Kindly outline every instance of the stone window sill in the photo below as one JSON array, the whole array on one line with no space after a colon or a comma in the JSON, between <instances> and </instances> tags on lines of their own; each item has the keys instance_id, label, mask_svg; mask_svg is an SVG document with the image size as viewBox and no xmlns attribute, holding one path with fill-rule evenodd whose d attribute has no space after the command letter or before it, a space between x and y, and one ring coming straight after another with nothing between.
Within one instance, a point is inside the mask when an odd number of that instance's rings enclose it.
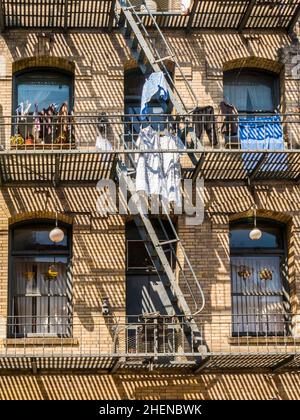
<instances>
[{"instance_id":1,"label":"stone window sill","mask_svg":"<svg viewBox=\"0 0 300 420\"><path fill-rule=\"evenodd\" d=\"M79 340L74 338L69 338L47 337L28 337L26 338L12 338L4 339L3 341L4 345L17 347L18 346L75 346L79 345Z\"/></svg>"},{"instance_id":2,"label":"stone window sill","mask_svg":"<svg viewBox=\"0 0 300 420\"><path fill-rule=\"evenodd\" d=\"M228 337L228 343L232 345L267 345L296 345L300 344L300 337L266 337L260 336L262 337Z\"/></svg>"}]
</instances>

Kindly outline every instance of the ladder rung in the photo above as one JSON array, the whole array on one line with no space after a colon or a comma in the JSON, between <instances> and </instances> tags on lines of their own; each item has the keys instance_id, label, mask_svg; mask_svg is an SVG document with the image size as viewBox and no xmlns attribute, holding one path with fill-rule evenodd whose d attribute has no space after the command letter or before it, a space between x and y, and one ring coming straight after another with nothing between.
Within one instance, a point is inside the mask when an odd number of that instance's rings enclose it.
<instances>
[{"instance_id":1,"label":"ladder rung","mask_svg":"<svg viewBox=\"0 0 300 420\"><path fill-rule=\"evenodd\" d=\"M179 242L179 239L175 238L177 239L168 240L168 241L159 242L160 247L161 246L170 244Z\"/></svg>"},{"instance_id":2,"label":"ladder rung","mask_svg":"<svg viewBox=\"0 0 300 420\"><path fill-rule=\"evenodd\" d=\"M171 56L167 56L165 57L164 57L160 59L155 60L154 63L155 64L166 60L174 58Z\"/></svg>"}]
</instances>

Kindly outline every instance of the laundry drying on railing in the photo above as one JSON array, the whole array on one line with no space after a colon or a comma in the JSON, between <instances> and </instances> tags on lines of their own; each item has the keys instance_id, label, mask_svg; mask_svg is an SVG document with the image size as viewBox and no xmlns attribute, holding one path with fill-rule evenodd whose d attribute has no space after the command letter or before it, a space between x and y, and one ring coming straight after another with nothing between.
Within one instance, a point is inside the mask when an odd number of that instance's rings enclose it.
<instances>
[{"instance_id":1,"label":"laundry drying on railing","mask_svg":"<svg viewBox=\"0 0 300 420\"><path fill-rule=\"evenodd\" d=\"M241 148L244 150L283 150L284 146L283 133L281 121L279 115L265 116L259 116L239 116L239 137L241 144Z\"/></svg>"},{"instance_id":2,"label":"laundry drying on railing","mask_svg":"<svg viewBox=\"0 0 300 420\"><path fill-rule=\"evenodd\" d=\"M144 192L149 196L154 195L161 196L164 202L170 203L173 202L178 208L182 208L181 193L180 193L181 179L180 150L186 148L179 138L166 130L162 136L150 126L148 126L141 130L136 143L139 152L136 156L136 191ZM162 150L178 150L178 152L166 152L162 153ZM143 149L145 151L150 150L155 152L147 153L143 153Z\"/></svg>"},{"instance_id":3,"label":"laundry drying on railing","mask_svg":"<svg viewBox=\"0 0 300 420\"><path fill-rule=\"evenodd\" d=\"M216 146L218 143L218 139L216 125L216 121L214 112L214 108L211 106L205 106L203 107L196 107L193 112L193 119L195 127L195 133L197 138L201 141L203 134L205 131L210 141L211 145Z\"/></svg>"},{"instance_id":4,"label":"laundry drying on railing","mask_svg":"<svg viewBox=\"0 0 300 420\"><path fill-rule=\"evenodd\" d=\"M240 145L242 150L249 151L267 150L270 151L284 151L284 140L281 120L279 115L265 116L255 116L240 116L238 124ZM261 171L270 171L287 170L287 157L284 153L275 155L271 152L266 158L265 163L261 166ZM245 166L250 170L249 163Z\"/></svg>"},{"instance_id":5,"label":"laundry drying on railing","mask_svg":"<svg viewBox=\"0 0 300 420\"><path fill-rule=\"evenodd\" d=\"M148 114L148 104L155 94L160 99L166 101L169 99L169 95L167 86L165 78L163 72L153 72L150 76L146 81L143 87L141 103L141 114Z\"/></svg>"}]
</instances>

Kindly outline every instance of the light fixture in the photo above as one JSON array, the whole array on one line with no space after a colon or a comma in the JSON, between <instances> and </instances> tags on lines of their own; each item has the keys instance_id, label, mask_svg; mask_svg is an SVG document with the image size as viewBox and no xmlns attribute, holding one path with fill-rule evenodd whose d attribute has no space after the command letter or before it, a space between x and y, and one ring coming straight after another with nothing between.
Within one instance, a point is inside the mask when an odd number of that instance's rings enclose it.
<instances>
[{"instance_id":1,"label":"light fixture","mask_svg":"<svg viewBox=\"0 0 300 420\"><path fill-rule=\"evenodd\" d=\"M57 243L62 242L64 238L64 234L63 230L58 227L57 215L57 211L56 214L55 228L52 229L49 234L49 238L52 242Z\"/></svg>"},{"instance_id":2,"label":"light fixture","mask_svg":"<svg viewBox=\"0 0 300 420\"><path fill-rule=\"evenodd\" d=\"M258 228L257 229L256 222L256 207L257 206L253 205L253 212L254 224L254 228L250 231L249 236L251 240L257 240L261 239L262 235L262 231Z\"/></svg>"}]
</instances>

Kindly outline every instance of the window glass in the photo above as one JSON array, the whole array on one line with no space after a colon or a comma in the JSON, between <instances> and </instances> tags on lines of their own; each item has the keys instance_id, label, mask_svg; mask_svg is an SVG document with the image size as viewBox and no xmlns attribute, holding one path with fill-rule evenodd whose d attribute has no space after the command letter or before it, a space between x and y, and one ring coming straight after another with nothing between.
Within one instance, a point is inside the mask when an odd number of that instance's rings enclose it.
<instances>
[{"instance_id":1,"label":"window glass","mask_svg":"<svg viewBox=\"0 0 300 420\"><path fill-rule=\"evenodd\" d=\"M251 240L249 236L250 232L253 228L253 224L252 226L241 226L233 227L230 232L230 247L239 249L240 248L282 248L282 240L279 228L270 228L257 225L262 230L262 237L258 240Z\"/></svg>"},{"instance_id":2,"label":"window glass","mask_svg":"<svg viewBox=\"0 0 300 420\"><path fill-rule=\"evenodd\" d=\"M226 72L224 74L224 98L231 103L241 112L274 112L279 105L278 76L274 74L252 70L238 70Z\"/></svg>"},{"instance_id":3,"label":"window glass","mask_svg":"<svg viewBox=\"0 0 300 420\"><path fill-rule=\"evenodd\" d=\"M23 103L26 108L26 104L31 104L28 111L31 115L34 111L35 105L37 105L39 110L46 109L52 104L57 104L57 111L63 103L67 103L71 108L71 78L62 74L52 71L46 71L42 72L30 71L30 73L22 74L20 76L16 76L16 97L14 101L15 112L19 104Z\"/></svg>"},{"instance_id":4,"label":"window glass","mask_svg":"<svg viewBox=\"0 0 300 420\"><path fill-rule=\"evenodd\" d=\"M59 243L54 243L50 240L49 235L50 231L56 226L53 225L47 225L43 226L26 226L14 229L13 234L13 251L29 251L34 250L39 251L56 248L57 250L62 249L66 249L68 245L68 237L67 232L65 228L61 228L65 233L63 241Z\"/></svg>"},{"instance_id":5,"label":"window glass","mask_svg":"<svg viewBox=\"0 0 300 420\"><path fill-rule=\"evenodd\" d=\"M60 243L56 244L50 241L49 233L54 226L53 224L34 224L16 227L11 231L12 240L10 278L10 312L11 316L8 323L8 332L11 337L21 337L33 335L40 335L69 336L71 332L71 292L70 249L68 230L62 227L65 234L64 240Z\"/></svg>"}]
</instances>

